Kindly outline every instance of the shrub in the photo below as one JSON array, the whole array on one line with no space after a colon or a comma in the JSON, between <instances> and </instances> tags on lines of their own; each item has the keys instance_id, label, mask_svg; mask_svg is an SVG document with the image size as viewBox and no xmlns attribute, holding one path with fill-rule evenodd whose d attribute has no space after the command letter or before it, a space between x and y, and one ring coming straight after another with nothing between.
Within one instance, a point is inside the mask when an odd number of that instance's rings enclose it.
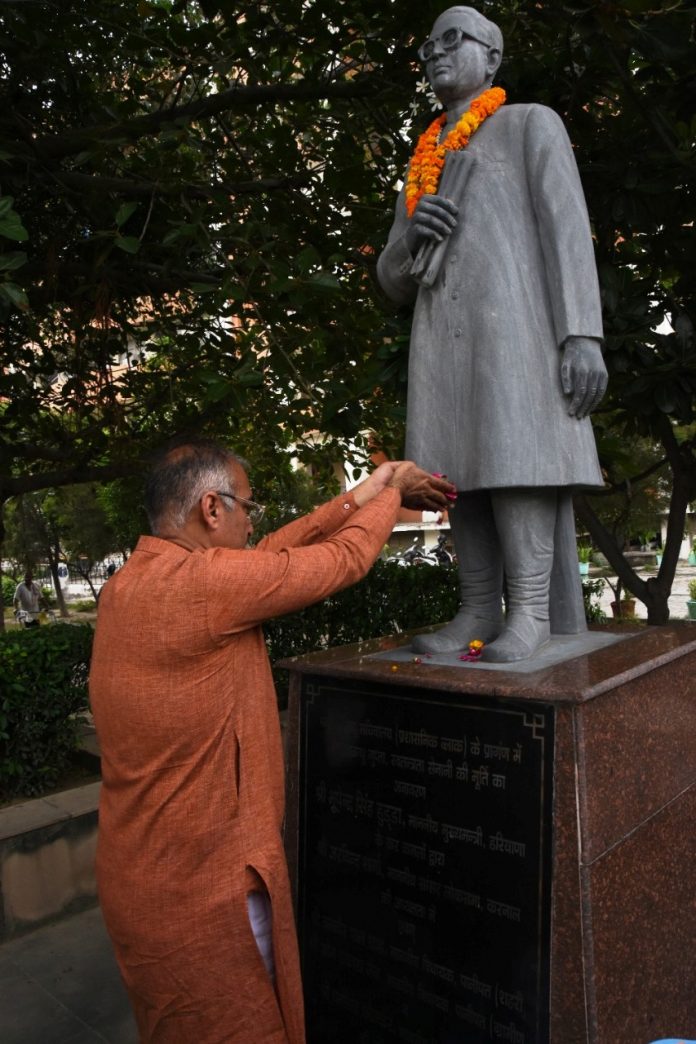
<instances>
[{"instance_id":1,"label":"shrub","mask_svg":"<svg viewBox=\"0 0 696 1044\"><path fill-rule=\"evenodd\" d=\"M71 753L76 749L81 713L87 709L87 681L93 634L90 625L57 624L33 629L19 629L0 634L0 792L4 798L20 795L34 796L53 786L68 764Z\"/></svg>"},{"instance_id":2,"label":"shrub","mask_svg":"<svg viewBox=\"0 0 696 1044\"><path fill-rule=\"evenodd\" d=\"M10 607L13 603L13 598L17 583L15 580L8 576L2 574L2 603L3 607Z\"/></svg>"},{"instance_id":3,"label":"shrub","mask_svg":"<svg viewBox=\"0 0 696 1044\"><path fill-rule=\"evenodd\" d=\"M300 612L270 621L264 627L271 661L335 646L357 642L450 619L458 609L459 589L456 567L419 565L404 567L378 560L366 578L358 584ZM287 704L288 672L274 669L280 706Z\"/></svg>"},{"instance_id":4,"label":"shrub","mask_svg":"<svg viewBox=\"0 0 696 1044\"><path fill-rule=\"evenodd\" d=\"M600 601L604 588L604 578L599 578L591 580L582 579L582 586L585 616L588 622L600 623L605 621L606 617L601 607Z\"/></svg>"},{"instance_id":5,"label":"shrub","mask_svg":"<svg viewBox=\"0 0 696 1044\"><path fill-rule=\"evenodd\" d=\"M405 568L378 560L366 578L358 584L298 613L270 621L264 627L270 658L273 663L284 658L344 644L353 643L452 619L460 603L457 566L410 566ZM605 582L601 579L583 581L583 595L586 619L590 622L602 622L606 619L599 602ZM288 673L274 667L279 703L282 707L287 704Z\"/></svg>"},{"instance_id":6,"label":"shrub","mask_svg":"<svg viewBox=\"0 0 696 1044\"><path fill-rule=\"evenodd\" d=\"M41 593L44 600L49 607L53 608L56 606L57 602L52 586L48 586L44 584L41 584Z\"/></svg>"}]
</instances>

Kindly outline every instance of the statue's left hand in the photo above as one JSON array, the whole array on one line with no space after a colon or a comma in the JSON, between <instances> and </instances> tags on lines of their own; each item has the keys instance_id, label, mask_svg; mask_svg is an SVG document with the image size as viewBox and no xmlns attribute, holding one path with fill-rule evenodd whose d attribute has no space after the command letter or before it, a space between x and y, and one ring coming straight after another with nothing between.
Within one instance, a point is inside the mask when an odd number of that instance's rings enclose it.
<instances>
[{"instance_id":1,"label":"statue's left hand","mask_svg":"<svg viewBox=\"0 0 696 1044\"><path fill-rule=\"evenodd\" d=\"M564 394L572 396L567 412L578 419L583 419L598 406L606 391L608 379L607 371L602 355L599 341L593 338L570 336L564 343L561 367L561 381Z\"/></svg>"}]
</instances>

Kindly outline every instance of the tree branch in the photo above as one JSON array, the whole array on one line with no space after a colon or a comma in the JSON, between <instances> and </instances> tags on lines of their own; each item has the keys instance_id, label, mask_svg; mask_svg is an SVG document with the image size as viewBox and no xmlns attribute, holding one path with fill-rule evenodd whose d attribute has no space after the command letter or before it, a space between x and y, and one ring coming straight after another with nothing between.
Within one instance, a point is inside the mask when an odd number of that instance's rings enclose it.
<instances>
[{"instance_id":1,"label":"tree branch","mask_svg":"<svg viewBox=\"0 0 696 1044\"><path fill-rule=\"evenodd\" d=\"M68 131L64 134L39 138L32 141L32 148L43 162L55 162L85 150L96 141L103 144L135 141L142 137L159 133L162 128L176 122L189 123L233 109L244 109L286 101L311 101L323 99L352 99L374 95L378 89L377 80L362 80L358 82L328 82L321 84L304 83L269 85L243 85L179 106L175 105L157 112L136 117L128 121Z\"/></svg>"},{"instance_id":2,"label":"tree branch","mask_svg":"<svg viewBox=\"0 0 696 1044\"><path fill-rule=\"evenodd\" d=\"M590 504L585 493L574 497L574 503L575 511L590 533L593 541L605 556L622 584L626 588L642 601L646 602L647 594L646 583L638 577L618 547Z\"/></svg>"},{"instance_id":3,"label":"tree branch","mask_svg":"<svg viewBox=\"0 0 696 1044\"><path fill-rule=\"evenodd\" d=\"M610 41L608 37L605 37L605 49L618 75L627 94L631 98L640 117L648 129L654 133L660 139L674 161L692 173L694 172L694 164L689 154L681 151L677 147L672 135L663 124L658 110L656 115L646 97L641 95L637 88L635 79L632 73L620 59Z\"/></svg>"},{"instance_id":4,"label":"tree branch","mask_svg":"<svg viewBox=\"0 0 696 1044\"><path fill-rule=\"evenodd\" d=\"M185 185L177 184L165 185L155 182L148 182L131 179L93 175L72 171L53 172L53 183L74 189L81 193L94 191L115 193L123 197L148 197L155 193L163 195L179 195L183 193L197 199L209 199L214 192L224 192L230 195L251 194L260 194L281 189L301 187L309 183L313 179L310 173L293 176L266 178L235 183L221 182L208 185Z\"/></svg>"},{"instance_id":5,"label":"tree branch","mask_svg":"<svg viewBox=\"0 0 696 1044\"><path fill-rule=\"evenodd\" d=\"M600 498L612 496L624 490L627 483L632 486L640 483L658 471L668 462L668 458L665 456L655 463L651 465L642 472L630 478L611 482L601 490L593 491L592 496Z\"/></svg>"},{"instance_id":6,"label":"tree branch","mask_svg":"<svg viewBox=\"0 0 696 1044\"><path fill-rule=\"evenodd\" d=\"M8 478L3 480L0 492L0 501L4 502L12 497L49 488L54 488L93 481L108 481L129 476L141 462L137 459L105 465L85 465L79 464L69 468Z\"/></svg>"},{"instance_id":7,"label":"tree branch","mask_svg":"<svg viewBox=\"0 0 696 1044\"><path fill-rule=\"evenodd\" d=\"M32 301L52 301L63 292L63 288L68 287L73 295L76 291L75 279L86 279L92 282L96 276L107 281L122 292L139 297L155 294L171 293L189 288L194 283L218 287L229 274L229 270L197 271L174 269L152 263L140 263L129 255L123 268L102 266L96 270L92 265L75 262L61 263L59 270L54 270L47 264L26 264L22 270L23 276L41 285L32 290L30 294Z\"/></svg>"}]
</instances>

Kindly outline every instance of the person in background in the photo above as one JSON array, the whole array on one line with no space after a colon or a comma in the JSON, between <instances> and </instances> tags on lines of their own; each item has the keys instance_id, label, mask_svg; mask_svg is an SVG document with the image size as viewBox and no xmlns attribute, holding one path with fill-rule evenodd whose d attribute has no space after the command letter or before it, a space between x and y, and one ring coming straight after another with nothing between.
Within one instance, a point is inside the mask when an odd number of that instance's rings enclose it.
<instances>
[{"instance_id":1,"label":"person in background","mask_svg":"<svg viewBox=\"0 0 696 1044\"><path fill-rule=\"evenodd\" d=\"M42 608L47 608L47 604L39 586L34 580L31 570L27 569L23 580L16 587L13 598L13 605L16 613L28 614L23 619L24 627L38 627L40 623L39 615Z\"/></svg>"},{"instance_id":2,"label":"person in background","mask_svg":"<svg viewBox=\"0 0 696 1044\"><path fill-rule=\"evenodd\" d=\"M153 535L142 537L131 557L102 588L90 675L90 698L103 761L97 875L103 914L136 1016L141 1044L302 1044L305 1038L301 979L290 889L281 833L284 814L283 756L276 697L262 629L263 620L301 609L364 577L392 532L401 504L418 509L443 510L454 487L407 462L382 464L361 484L249 547L249 540L265 509L255 502L244 460L216 443L196 439L164 450L154 461L146 485L146 505Z\"/></svg>"}]
</instances>

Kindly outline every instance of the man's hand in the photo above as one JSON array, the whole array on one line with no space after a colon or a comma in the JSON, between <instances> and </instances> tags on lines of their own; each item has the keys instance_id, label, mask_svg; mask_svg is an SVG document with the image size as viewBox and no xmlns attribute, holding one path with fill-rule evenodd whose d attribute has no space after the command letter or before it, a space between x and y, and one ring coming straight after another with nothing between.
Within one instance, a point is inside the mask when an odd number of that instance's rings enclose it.
<instances>
[{"instance_id":1,"label":"man's hand","mask_svg":"<svg viewBox=\"0 0 696 1044\"><path fill-rule=\"evenodd\" d=\"M404 506L418 510L440 511L446 509L456 497L456 488L443 477L432 475L417 467L414 463L401 461L396 462L388 461L378 466L373 473L353 490L356 504L361 507L388 486L398 489Z\"/></svg>"},{"instance_id":2,"label":"man's hand","mask_svg":"<svg viewBox=\"0 0 696 1044\"><path fill-rule=\"evenodd\" d=\"M406 242L411 255L415 257L421 245L427 241L439 242L451 234L457 224L458 207L448 199L440 195L425 194L420 199L410 220L406 235Z\"/></svg>"},{"instance_id":3,"label":"man's hand","mask_svg":"<svg viewBox=\"0 0 696 1044\"><path fill-rule=\"evenodd\" d=\"M565 341L561 366L561 377L563 392L572 397L568 407L568 414L580 420L584 418L598 406L606 391L608 379L607 370L603 360L599 342L592 338L571 336Z\"/></svg>"},{"instance_id":4,"label":"man's hand","mask_svg":"<svg viewBox=\"0 0 696 1044\"><path fill-rule=\"evenodd\" d=\"M393 476L388 485L400 490L403 506L417 510L437 511L446 509L456 497L456 488L444 477L433 475L421 469L411 462L398 462Z\"/></svg>"}]
</instances>

